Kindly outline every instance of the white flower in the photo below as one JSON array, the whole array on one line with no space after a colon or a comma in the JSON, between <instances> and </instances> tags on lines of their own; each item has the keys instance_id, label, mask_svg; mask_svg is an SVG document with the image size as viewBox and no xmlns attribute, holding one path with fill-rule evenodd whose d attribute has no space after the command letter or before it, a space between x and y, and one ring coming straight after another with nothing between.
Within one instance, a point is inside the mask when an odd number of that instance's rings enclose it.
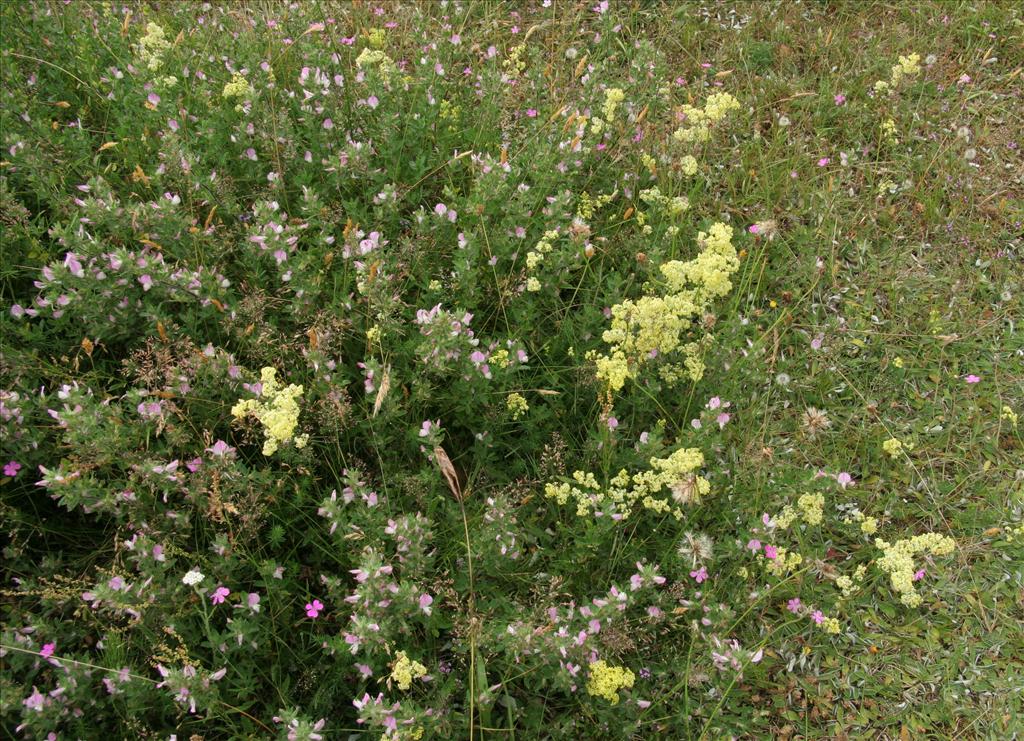
<instances>
[{"instance_id":1,"label":"white flower","mask_svg":"<svg viewBox=\"0 0 1024 741\"><path fill-rule=\"evenodd\" d=\"M181 581L188 586L194 586L200 583L205 577L199 570L191 570L185 574Z\"/></svg>"}]
</instances>

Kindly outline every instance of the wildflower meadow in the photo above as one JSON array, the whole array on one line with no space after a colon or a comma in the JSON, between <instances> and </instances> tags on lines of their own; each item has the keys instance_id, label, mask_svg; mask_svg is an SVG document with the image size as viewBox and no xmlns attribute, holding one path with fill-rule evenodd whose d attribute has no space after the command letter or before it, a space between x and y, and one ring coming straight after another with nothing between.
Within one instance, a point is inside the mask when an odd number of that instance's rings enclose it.
<instances>
[{"instance_id":1,"label":"wildflower meadow","mask_svg":"<svg viewBox=\"0 0 1024 741\"><path fill-rule=\"evenodd\" d=\"M0 547L0 721L5 739L1024 739L1024 5L1014 2L524 0L179 2L10 1L0 4Z\"/></svg>"}]
</instances>

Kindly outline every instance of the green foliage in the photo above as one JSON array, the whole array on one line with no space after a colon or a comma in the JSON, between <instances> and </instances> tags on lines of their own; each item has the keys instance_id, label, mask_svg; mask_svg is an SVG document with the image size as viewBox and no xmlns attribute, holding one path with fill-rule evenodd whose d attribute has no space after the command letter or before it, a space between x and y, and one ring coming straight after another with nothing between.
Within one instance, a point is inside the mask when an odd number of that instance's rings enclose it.
<instances>
[{"instance_id":1,"label":"green foliage","mask_svg":"<svg viewBox=\"0 0 1024 741\"><path fill-rule=\"evenodd\" d=\"M343 4L122 6L33 2L1 6L0 263L0 505L5 533L0 723L22 738L120 736L452 738L1011 737L1024 723L1018 708L1022 566L1020 263L1018 88L1022 18L1015 5L699 5L669 4L371 6Z\"/></svg>"}]
</instances>

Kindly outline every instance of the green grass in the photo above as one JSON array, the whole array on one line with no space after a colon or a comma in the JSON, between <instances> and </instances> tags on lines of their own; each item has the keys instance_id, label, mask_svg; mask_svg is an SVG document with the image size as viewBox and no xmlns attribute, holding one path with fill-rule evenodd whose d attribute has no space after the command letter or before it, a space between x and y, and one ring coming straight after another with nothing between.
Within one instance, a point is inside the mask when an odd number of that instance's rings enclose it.
<instances>
[{"instance_id":1,"label":"green grass","mask_svg":"<svg viewBox=\"0 0 1024 741\"><path fill-rule=\"evenodd\" d=\"M423 102L361 106L355 84L337 94L330 134L287 93L305 65L328 56L307 24L334 17L358 42L330 49L353 58L378 20L367 6L312 3L291 14L281 5L245 4L228 8L238 40L197 23L198 6L133 8L133 21L88 8L45 18L46 4L3 7L2 301L3 389L77 382L118 405L136 388L172 388L171 370L192 374L166 434L128 418L139 398L69 444L40 405L29 422L42 445L24 460L53 469L61 462L123 489L116 461L186 459L221 438L238 448L247 468L225 476L226 516L214 497L174 504L196 518L174 534L175 572L166 574L166 604L137 621L84 608L77 594L131 568L123 543L139 523L58 508L34 486L36 471L2 479L6 549L4 645L25 625L54 636L67 659L147 675L179 645L206 671L235 666L205 715L189 716L144 694L103 711L95 723L128 734L143 727L223 738L264 737L281 707L326 720L325 738L363 732L350 703L365 691L442 715L427 737L1005 739L1024 734L1024 566L1018 529L1024 514L1024 443L1003 408L1024 415L1024 130L1024 15L1015 3L616 3L605 17L584 4L555 1L552 9L487 2L385 8L402 23L387 39L388 54L415 64L425 38L443 44L457 31L446 81L412 89L462 107L448 120ZM732 225L741 260L731 294L717 304L704 379L692 384L633 383L615 400L613 433L584 352L602 348L603 309L642 292L666 260L692 258L695 233L716 220ZM40 269L70 249L95 250L77 232L76 187L101 174L122 204L139 204L138 219L103 211L89 225L115 248L158 243L169 262L226 273L234 315L169 297L107 336L100 310L69 326L14 321L6 309L31 303ZM432 564L416 572L415 587L434 596L434 614L397 624L390 649L413 648L438 679L416 696L385 688L386 661L369 682L355 674L343 644L330 656L320 646L349 630L345 602L363 545L385 543L383 521L422 511L433 534ZM657 564L680 593L658 598L664 618L633 614L600 633L601 656L638 674L631 697L651 704L613 706L560 684L558 663L522 665L503 628L626 586L638 560ZM640 432L650 432L660 457L680 445L700 447L714 494L680 522L643 512L614 529L544 498L544 484L582 468L606 481L620 469L643 470L651 453L633 450ZM701 153L702 174L687 181L660 161L654 183L691 201L679 238L643 235L632 212L648 182L640 152L673 152L674 110L720 89L739 98L743 111ZM259 427L231 427L228 410L241 395L215 361L196 361L208 343L252 373L270 364L307 389L301 429L313 432L309 450L272 461L259 455ZM472 312L479 338L520 341L531 362L521 375L487 384L422 369L414 313L440 303ZM833 578L874 557L871 539L850 537L835 507L848 505L880 519L879 537L891 541L931 530L956 539L954 555L923 561L922 606L905 608L875 571L855 601L836 602ZM192 76L175 87L176 111L103 100L109 65L126 69L146 18L186 33L168 54L217 80L212 97ZM567 112L600 101L576 67L587 56L599 81L624 88L642 139L563 177L555 168ZM595 257L561 266L544 294L517 292L526 253L560 211L571 215L583 190L622 195L592 220ZM306 309L279 279L276 265L251 258L247 215L265 198L339 239L304 250L294 272L318 303ZM232 627L198 620L193 594L180 595L180 573L199 564L234 591L264 594L259 650L248 656L218 654ZM786 578L767 578L742 548L761 522L806 491L823 491L830 525L793 533L804 563ZM270 58L279 83L259 92L256 162L240 156L241 123L218 92L229 77L218 54L255 66ZM477 99L456 76L471 45L508 50L528 38L528 82ZM387 518L353 513L330 535L317 507L345 482L344 469L356 469L386 500ZM765 654L738 674L716 675L693 615L706 604L714 634ZM366 272L339 256L345 222L384 230L391 250ZM22 697L51 681L46 665L24 663L2 680L4 730L22 723ZM438 417L463 497L459 502L420 450L419 424ZM684 530L709 535L718 554L700 599L677 545ZM468 150L497 164L508 159L530 189L478 184ZM335 170L302 164L305 148L336 160L346 126L374 145ZM923 70L889 97L871 93L898 57L919 52ZM842 620L842 634L827 636L784 608L797 595ZM378 414L356 363L364 360L392 387ZM416 227L416 212L458 203L458 226ZM730 402L731 419L721 430L706 410L700 433L691 426L712 396ZM503 523L515 532L522 559L510 562L493 551ZM302 605L318 595L330 603L324 623L304 622ZM182 195L164 219L144 220L165 189ZM525 423L510 419L504 402L511 391L530 399ZM282 47L264 24L271 17L288 26L297 43ZM893 460L881 448L892 437L913 447ZM809 430L807 409L826 414L827 426ZM389 184L399 193L393 204L372 201ZM892 118L898 142L884 142L881 125ZM267 564L288 565L288 580L275 581ZM4 462L29 455L5 441ZM488 515L490 496L502 503L497 525ZM326 359L339 359L336 378L324 379ZM522 220L530 229L522 243L509 235ZM184 639L162 633L165 623L180 624ZM460 231L472 238L468 250L453 247ZM304 187L320 200L302 212ZM371 325L384 328L384 342L368 339ZM542 210L565 189L565 205ZM850 474L846 489L826 478Z\"/></svg>"}]
</instances>

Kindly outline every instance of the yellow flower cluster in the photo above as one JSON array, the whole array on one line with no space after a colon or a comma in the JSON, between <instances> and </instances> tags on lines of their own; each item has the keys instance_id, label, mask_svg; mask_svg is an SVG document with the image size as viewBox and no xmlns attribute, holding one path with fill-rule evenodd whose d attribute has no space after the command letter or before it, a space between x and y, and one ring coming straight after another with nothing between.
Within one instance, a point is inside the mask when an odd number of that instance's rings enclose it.
<instances>
[{"instance_id":1,"label":"yellow flower cluster","mask_svg":"<svg viewBox=\"0 0 1024 741\"><path fill-rule=\"evenodd\" d=\"M1014 427L1016 427L1018 423L1018 415L1010 406L1004 405L1001 410L1000 419L1008 421Z\"/></svg>"},{"instance_id":2,"label":"yellow flower cluster","mask_svg":"<svg viewBox=\"0 0 1024 741\"><path fill-rule=\"evenodd\" d=\"M824 495L807 493L800 496L796 507L787 504L774 519L776 526L782 529L787 529L799 518L809 525L819 525L823 521L824 509Z\"/></svg>"},{"instance_id":3,"label":"yellow flower cluster","mask_svg":"<svg viewBox=\"0 0 1024 741\"><path fill-rule=\"evenodd\" d=\"M506 404L507 408L510 412L513 420L517 420L530 409L527 400L521 395L517 393L512 393L507 396Z\"/></svg>"},{"instance_id":4,"label":"yellow flower cluster","mask_svg":"<svg viewBox=\"0 0 1024 741\"><path fill-rule=\"evenodd\" d=\"M631 475L623 469L603 488L592 473L577 470L572 474L573 483L548 483L545 487L545 495L556 500L561 505L567 504L570 498L577 504L577 516L584 517L595 511L619 515L624 519L628 518L637 506L660 513L670 513L679 520L683 517L682 506L697 503L710 492L710 482L695 473L704 463L702 451L694 448L679 448L666 458L653 457L649 460L650 470ZM659 495L668 488L670 499Z\"/></svg>"},{"instance_id":5,"label":"yellow flower cluster","mask_svg":"<svg viewBox=\"0 0 1024 741\"><path fill-rule=\"evenodd\" d=\"M394 62L384 51L377 49L364 48L357 57L356 62L356 66L360 69L367 69L376 66L382 80L386 83L390 82L392 71L396 68Z\"/></svg>"},{"instance_id":6,"label":"yellow flower cluster","mask_svg":"<svg viewBox=\"0 0 1024 741\"><path fill-rule=\"evenodd\" d=\"M913 77L920 73L921 68L920 65L921 56L917 53L913 53L908 56L899 56L897 64L891 66L891 73L889 81L880 80L875 83L874 88L877 92L884 92L890 89L895 88L901 83L903 79Z\"/></svg>"},{"instance_id":7,"label":"yellow flower cluster","mask_svg":"<svg viewBox=\"0 0 1024 741\"><path fill-rule=\"evenodd\" d=\"M629 670L623 667L616 667L608 665L605 661L601 660L589 664L589 675L586 687L588 694L606 699L613 705L617 704L619 700L618 691L625 688L632 688L635 681L635 675Z\"/></svg>"},{"instance_id":8,"label":"yellow flower cluster","mask_svg":"<svg viewBox=\"0 0 1024 741\"><path fill-rule=\"evenodd\" d=\"M139 58L143 65L152 71L158 71L163 65L163 56L172 45L167 39L164 29L158 24L151 22L146 25L146 34L139 39L138 52Z\"/></svg>"},{"instance_id":9,"label":"yellow flower cluster","mask_svg":"<svg viewBox=\"0 0 1024 741\"><path fill-rule=\"evenodd\" d=\"M913 586L915 572L914 555L924 553L939 556L947 555L953 552L956 544L952 538L934 533L926 533L907 539L903 539L891 544L877 538L874 545L884 554L874 562L880 570L889 574L892 587L900 596L902 603L910 607L917 607L923 599Z\"/></svg>"},{"instance_id":10,"label":"yellow flower cluster","mask_svg":"<svg viewBox=\"0 0 1024 741\"><path fill-rule=\"evenodd\" d=\"M854 510L851 514L843 519L843 523L848 525L850 524L859 523L859 528L860 532L866 535L872 535L877 532L878 526L878 518L865 516L860 510Z\"/></svg>"},{"instance_id":11,"label":"yellow flower cluster","mask_svg":"<svg viewBox=\"0 0 1024 741\"><path fill-rule=\"evenodd\" d=\"M281 444L294 440L294 444L297 449L304 448L308 441L308 435L294 436L300 410L297 401L303 395L303 387L299 385L280 386L276 379L276 370L272 367L264 367L261 372L261 398L241 400L233 406L231 413L237 419L241 419L251 414L257 418L263 426L265 439L262 451L264 455L269 456L275 454Z\"/></svg>"},{"instance_id":12,"label":"yellow flower cluster","mask_svg":"<svg viewBox=\"0 0 1024 741\"><path fill-rule=\"evenodd\" d=\"M855 571L853 577L846 575L842 575L837 578L835 582L837 587L841 590L843 598L849 597L855 589L857 584L861 583L865 577L867 568L862 563Z\"/></svg>"},{"instance_id":13,"label":"yellow flower cluster","mask_svg":"<svg viewBox=\"0 0 1024 741\"><path fill-rule=\"evenodd\" d=\"M652 206L659 208L670 217L677 217L689 208L689 200L684 196L680 196L670 197L661 193L660 189L656 185L654 187L641 191L639 196L642 201Z\"/></svg>"},{"instance_id":14,"label":"yellow flower cluster","mask_svg":"<svg viewBox=\"0 0 1024 741\"><path fill-rule=\"evenodd\" d=\"M733 228L718 222L697 237L702 250L694 259L687 261L674 260L661 265L660 270L666 280L668 293L664 296L644 296L634 301L628 299L612 307L612 326L603 333L603 340L612 347L607 355L590 355L597 365L597 376L611 393L621 390L628 378L635 378L640 368L656 355L667 355L677 350L682 350L690 379L697 381L703 376L704 365L700 357L701 345L697 342L684 343L684 335L692 326L695 318L703 316L712 301L728 293L732 286L730 278L739 268L739 259L731 241Z\"/></svg>"},{"instance_id":15,"label":"yellow flower cluster","mask_svg":"<svg viewBox=\"0 0 1024 741\"><path fill-rule=\"evenodd\" d=\"M890 144L898 144L897 127L894 119L888 118L880 125L882 140Z\"/></svg>"},{"instance_id":16,"label":"yellow flower cluster","mask_svg":"<svg viewBox=\"0 0 1024 741\"><path fill-rule=\"evenodd\" d=\"M731 112L740 108L738 100L729 93L720 92L709 95L703 110L689 105L683 105L682 111L687 117L687 126L678 129L672 134L676 141L688 143L703 143L710 139L712 125L722 120Z\"/></svg>"},{"instance_id":17,"label":"yellow flower cluster","mask_svg":"<svg viewBox=\"0 0 1024 741\"><path fill-rule=\"evenodd\" d=\"M823 622L818 626L828 634L836 635L841 632L841 625L838 619L834 617L828 617L823 620Z\"/></svg>"},{"instance_id":18,"label":"yellow flower cluster","mask_svg":"<svg viewBox=\"0 0 1024 741\"><path fill-rule=\"evenodd\" d=\"M696 174L699 168L698 163L695 157L691 155L686 155L681 158L679 163L681 172L685 176L690 177Z\"/></svg>"},{"instance_id":19,"label":"yellow flower cluster","mask_svg":"<svg viewBox=\"0 0 1024 741\"><path fill-rule=\"evenodd\" d=\"M414 660L410 660L404 651L398 651L396 654L396 659L392 666L391 679L396 682L399 689L404 690L410 689L413 679L421 678L426 675L427 671L426 667L422 664Z\"/></svg>"},{"instance_id":20,"label":"yellow flower cluster","mask_svg":"<svg viewBox=\"0 0 1024 741\"><path fill-rule=\"evenodd\" d=\"M894 460L898 458L905 451L909 451L913 449L913 443L905 443L895 438L891 438L883 442L882 447L885 452Z\"/></svg>"},{"instance_id":21,"label":"yellow flower cluster","mask_svg":"<svg viewBox=\"0 0 1024 741\"><path fill-rule=\"evenodd\" d=\"M601 195L595 198L585 191L580 194L576 213L577 217L586 221L591 219L596 211L606 205L615 197L616 193Z\"/></svg>"},{"instance_id":22,"label":"yellow flower cluster","mask_svg":"<svg viewBox=\"0 0 1024 741\"><path fill-rule=\"evenodd\" d=\"M765 567L767 571L775 576L780 577L795 569L801 564L803 559L800 553L788 551L785 547L778 547L774 559L765 559Z\"/></svg>"},{"instance_id":23,"label":"yellow flower cluster","mask_svg":"<svg viewBox=\"0 0 1024 741\"><path fill-rule=\"evenodd\" d=\"M553 249L551 242L559 237L559 232L556 230L548 230L544 234L542 239L537 242L534 249L527 253L526 258L527 269L533 271L544 259L545 255L549 254ZM527 281L526 287L528 291L535 292L540 290L541 284L538 278L531 276Z\"/></svg>"},{"instance_id":24,"label":"yellow flower cluster","mask_svg":"<svg viewBox=\"0 0 1024 741\"><path fill-rule=\"evenodd\" d=\"M236 97L241 98L245 98L251 95L252 89L247 79L241 73L235 72L231 81L225 84L222 94L223 98L228 99Z\"/></svg>"},{"instance_id":25,"label":"yellow flower cluster","mask_svg":"<svg viewBox=\"0 0 1024 741\"><path fill-rule=\"evenodd\" d=\"M617 107L625 98L624 90L618 88L608 88L605 93L605 100L602 111L606 121L610 123L614 121Z\"/></svg>"}]
</instances>

